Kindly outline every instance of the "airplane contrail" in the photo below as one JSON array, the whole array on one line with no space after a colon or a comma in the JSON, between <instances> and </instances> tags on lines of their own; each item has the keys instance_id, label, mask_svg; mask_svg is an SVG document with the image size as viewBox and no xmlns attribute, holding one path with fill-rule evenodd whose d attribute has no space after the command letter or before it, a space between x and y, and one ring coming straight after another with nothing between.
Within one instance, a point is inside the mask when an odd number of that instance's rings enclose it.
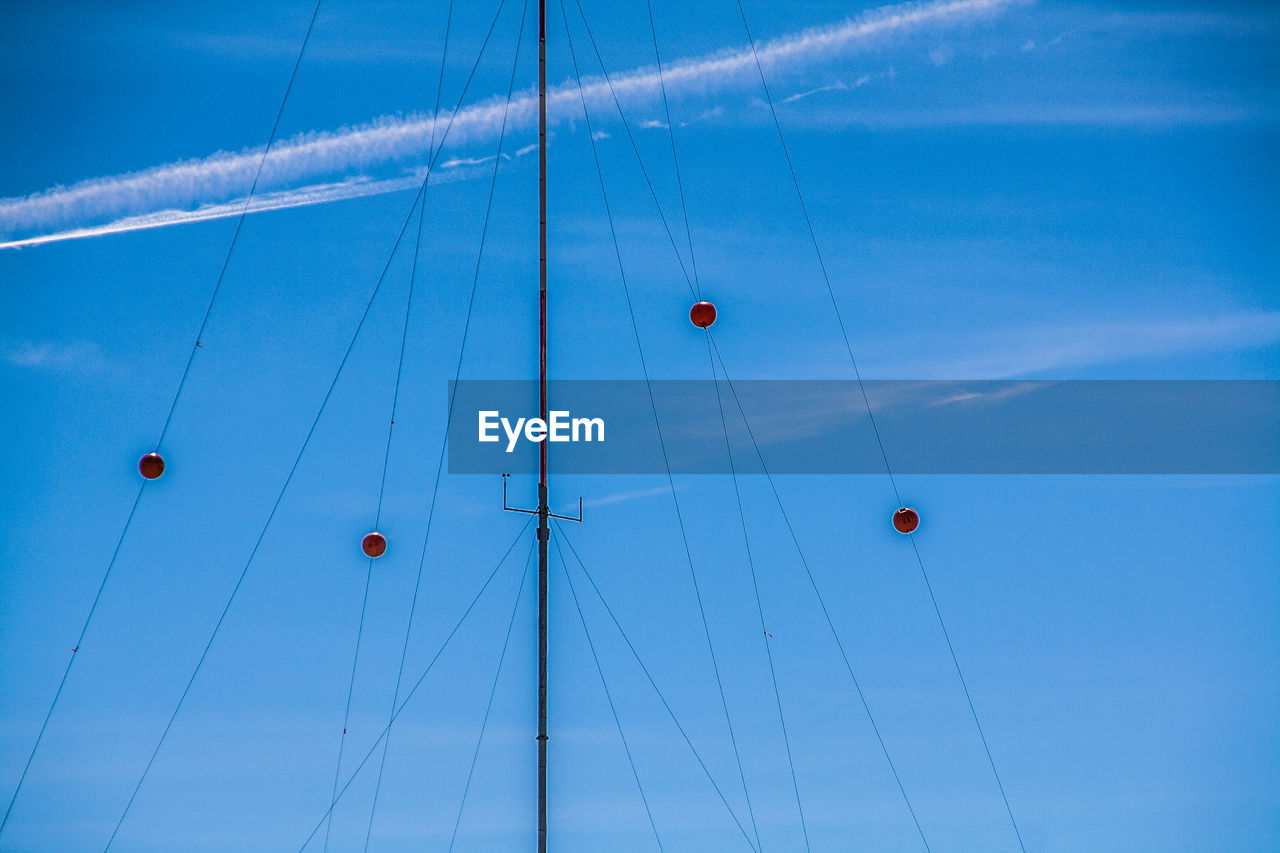
<instances>
[{"instance_id":1,"label":"airplane contrail","mask_svg":"<svg viewBox=\"0 0 1280 853\"><path fill-rule=\"evenodd\" d=\"M156 166L145 170L86 180L67 187L57 186L23 197L0 200L0 250L212 219L238 214L262 156L261 146ZM264 190L249 207L251 212L301 206L394 191L408 187L409 178L374 180L359 177L368 170L427 155L435 123L441 128L451 120L448 113L437 116L382 117L355 127L301 134L277 143L265 160L258 186ZM965 20L1009 5L1019 0L938 0L887 6L838 23L803 30L756 45L765 72L794 69L853 49L881 35L931 23ZM665 64L662 77L669 95L697 95L759 85L749 45ZM495 138L502 121L505 98L493 97L457 110L447 144L454 146ZM654 102L661 95L657 67L643 67L611 75L613 90L625 105L636 107ZM582 116L577 84L565 84L548 91L548 112L551 123L564 123ZM532 127L536 121L537 97L529 92L511 99L507 129ZM582 92L589 107L611 108L612 96L602 76L582 80Z\"/></svg>"}]
</instances>

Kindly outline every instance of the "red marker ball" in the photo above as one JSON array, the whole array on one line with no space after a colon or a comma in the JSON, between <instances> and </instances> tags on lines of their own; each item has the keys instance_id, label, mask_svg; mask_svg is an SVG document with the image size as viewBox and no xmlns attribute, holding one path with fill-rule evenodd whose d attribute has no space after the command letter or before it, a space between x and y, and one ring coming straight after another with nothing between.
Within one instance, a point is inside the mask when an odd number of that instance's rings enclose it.
<instances>
[{"instance_id":1,"label":"red marker ball","mask_svg":"<svg viewBox=\"0 0 1280 853\"><path fill-rule=\"evenodd\" d=\"M700 301L693 305L690 311L690 318L692 323L696 326L704 329L709 327L715 322L717 314L715 307L711 302L705 301Z\"/></svg>"},{"instance_id":2,"label":"red marker ball","mask_svg":"<svg viewBox=\"0 0 1280 853\"><path fill-rule=\"evenodd\" d=\"M371 558L376 558L381 556L385 553L387 545L386 538L379 532L375 531L364 535L361 545L363 551L365 555Z\"/></svg>"},{"instance_id":3,"label":"red marker ball","mask_svg":"<svg viewBox=\"0 0 1280 853\"><path fill-rule=\"evenodd\" d=\"M915 531L919 524L919 515L914 509L907 507L902 507L895 511L893 518L893 525L898 532L904 534L909 534Z\"/></svg>"},{"instance_id":4,"label":"red marker ball","mask_svg":"<svg viewBox=\"0 0 1280 853\"><path fill-rule=\"evenodd\" d=\"M161 455L155 452L144 455L138 463L138 468L141 475L148 480L154 480L160 477L164 471L165 467L165 462Z\"/></svg>"}]
</instances>

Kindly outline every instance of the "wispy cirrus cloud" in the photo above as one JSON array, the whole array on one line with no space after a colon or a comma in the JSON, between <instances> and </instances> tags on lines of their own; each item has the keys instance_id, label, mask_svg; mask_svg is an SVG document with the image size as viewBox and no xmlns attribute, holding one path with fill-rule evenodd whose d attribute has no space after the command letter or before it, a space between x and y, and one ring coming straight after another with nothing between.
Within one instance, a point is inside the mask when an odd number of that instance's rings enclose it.
<instances>
[{"instance_id":1,"label":"wispy cirrus cloud","mask_svg":"<svg viewBox=\"0 0 1280 853\"><path fill-rule=\"evenodd\" d=\"M922 341L906 350L943 354L916 360L900 360L889 363L868 362L866 374L881 377L1000 379L1033 375L1191 352L1222 352L1280 344L1280 312L1258 312L1178 319L1123 320L1045 327L1029 327L966 339L946 341Z\"/></svg>"},{"instance_id":2,"label":"wispy cirrus cloud","mask_svg":"<svg viewBox=\"0 0 1280 853\"><path fill-rule=\"evenodd\" d=\"M896 72L891 66L887 71L876 74L863 74L857 77L851 85L839 80L834 83L795 93L780 99L779 104L793 103L815 95L831 92L845 92L860 88L875 80L894 77Z\"/></svg>"},{"instance_id":3,"label":"wispy cirrus cloud","mask_svg":"<svg viewBox=\"0 0 1280 853\"><path fill-rule=\"evenodd\" d=\"M583 506L589 508L612 505L655 496L669 494L670 488L667 484L663 486L629 491L618 492L591 499L584 499Z\"/></svg>"},{"instance_id":4,"label":"wispy cirrus cloud","mask_svg":"<svg viewBox=\"0 0 1280 853\"><path fill-rule=\"evenodd\" d=\"M78 373L99 373L107 368L107 361L99 345L90 341L38 341L0 337L0 359L10 366L21 369Z\"/></svg>"},{"instance_id":5,"label":"wispy cirrus cloud","mask_svg":"<svg viewBox=\"0 0 1280 853\"><path fill-rule=\"evenodd\" d=\"M889 129L966 127L1121 127L1160 128L1194 125L1273 125L1280 121L1280 110L1270 104L1209 102L1157 103L1135 102L1022 104L977 104L936 108L852 108L844 106L826 109L820 115L795 117L793 123L803 126L853 126Z\"/></svg>"},{"instance_id":6,"label":"wispy cirrus cloud","mask_svg":"<svg viewBox=\"0 0 1280 853\"><path fill-rule=\"evenodd\" d=\"M92 179L0 202L0 249L218 218L237 213L262 158L260 147L166 164L137 172ZM373 181L363 176L404 163L419 163L450 122L448 145L458 146L496 138L503 119L505 98L492 97L442 116L383 117L361 125L299 135L277 143L264 162L259 184L269 201L250 209L265 210L319 203L400 189L404 176ZM767 73L792 70L851 51L882 36L924 26L966 21L1002 9L1017 0L936 0L888 6L835 24L811 28L758 44L758 56ZM692 96L758 86L752 51L745 46L673 62L663 67L663 82L672 96ZM653 66L612 74L612 87L624 105L651 106L660 95L659 73ZM570 122L582 116L578 88L565 83L548 92L548 112L552 123ZM517 131L533 127L537 113L537 97L529 91L511 100L506 124ZM582 94L589 108L612 108L612 93L602 77L583 79Z\"/></svg>"},{"instance_id":7,"label":"wispy cirrus cloud","mask_svg":"<svg viewBox=\"0 0 1280 853\"><path fill-rule=\"evenodd\" d=\"M19 248L66 240L117 234L175 225L239 216L246 205L243 198L229 202L201 205L191 210L165 210L125 217L107 223L63 230L24 238L0 244L0 248ZM419 188L423 177L421 170L415 170L410 174L395 178L374 180L359 176L336 182L315 184L295 189L256 194L248 206L248 212L253 213L293 208L372 196ZM441 170L432 174L432 183L437 184L468 179L488 170L463 161L439 165ZM493 157L477 159L492 163Z\"/></svg>"},{"instance_id":8,"label":"wispy cirrus cloud","mask_svg":"<svg viewBox=\"0 0 1280 853\"><path fill-rule=\"evenodd\" d=\"M837 81L836 83L807 90L790 95L781 99L778 103L791 103L815 95L827 92L838 91L847 91L850 87L842 81ZM864 81L870 78L864 76L860 81Z\"/></svg>"}]
</instances>

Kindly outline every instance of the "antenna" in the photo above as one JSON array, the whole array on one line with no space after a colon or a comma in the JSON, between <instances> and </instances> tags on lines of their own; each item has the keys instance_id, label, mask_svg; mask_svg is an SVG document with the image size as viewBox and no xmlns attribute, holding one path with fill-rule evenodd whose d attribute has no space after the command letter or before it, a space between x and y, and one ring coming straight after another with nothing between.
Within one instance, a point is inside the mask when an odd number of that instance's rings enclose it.
<instances>
[{"instance_id":1,"label":"antenna","mask_svg":"<svg viewBox=\"0 0 1280 853\"><path fill-rule=\"evenodd\" d=\"M578 522L582 521L582 502L580 497L577 518L550 512L549 492L548 441L538 442L539 463L538 501L536 511L508 506L507 481L509 474L503 473L503 510L537 515L538 577L538 713L537 734L538 754L537 852L547 852L547 741L548 631L548 551L550 519L555 518ZM547 211L546 170L547 160L546 137L546 1L538 0L538 80L539 120L538 145L539 175L539 416L544 423L548 422L547 377Z\"/></svg>"},{"instance_id":2,"label":"antenna","mask_svg":"<svg viewBox=\"0 0 1280 853\"><path fill-rule=\"evenodd\" d=\"M549 503L548 441L540 441L539 446L539 477L537 510L527 510L509 506L507 500L507 474L503 474L503 510L537 515L538 575L538 766L537 852L547 852L547 764L548 606L548 558L549 524L551 517L580 522L582 518L582 505L580 497L578 518L551 513ZM539 0L539 45L538 68L539 122L538 148L539 162L539 416L545 424L548 420L547 379L547 273L546 152L546 0Z\"/></svg>"},{"instance_id":3,"label":"antenna","mask_svg":"<svg viewBox=\"0 0 1280 853\"><path fill-rule=\"evenodd\" d=\"M537 829L538 853L547 853L547 748L548 550L549 528L548 477L548 442L544 441L539 443L538 525L537 531L538 555L538 803ZM548 416L547 395L547 303L546 138L546 0L539 0L539 47L538 70L539 114L539 415L545 424Z\"/></svg>"}]
</instances>

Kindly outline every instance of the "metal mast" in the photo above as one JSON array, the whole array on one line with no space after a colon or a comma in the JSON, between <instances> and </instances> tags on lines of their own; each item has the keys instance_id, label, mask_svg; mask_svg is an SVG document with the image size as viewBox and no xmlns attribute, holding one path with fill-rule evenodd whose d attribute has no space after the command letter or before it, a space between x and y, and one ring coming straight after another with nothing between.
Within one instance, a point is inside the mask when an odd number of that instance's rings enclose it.
<instances>
[{"instance_id":1,"label":"metal mast","mask_svg":"<svg viewBox=\"0 0 1280 853\"><path fill-rule=\"evenodd\" d=\"M548 442L542 440L539 445L538 528L538 734L538 853L547 853L547 739L548 557L549 523L548 481ZM546 0L539 0L539 47L538 70L539 116L539 415L545 424L548 419L547 390L547 267L546 166Z\"/></svg>"}]
</instances>

